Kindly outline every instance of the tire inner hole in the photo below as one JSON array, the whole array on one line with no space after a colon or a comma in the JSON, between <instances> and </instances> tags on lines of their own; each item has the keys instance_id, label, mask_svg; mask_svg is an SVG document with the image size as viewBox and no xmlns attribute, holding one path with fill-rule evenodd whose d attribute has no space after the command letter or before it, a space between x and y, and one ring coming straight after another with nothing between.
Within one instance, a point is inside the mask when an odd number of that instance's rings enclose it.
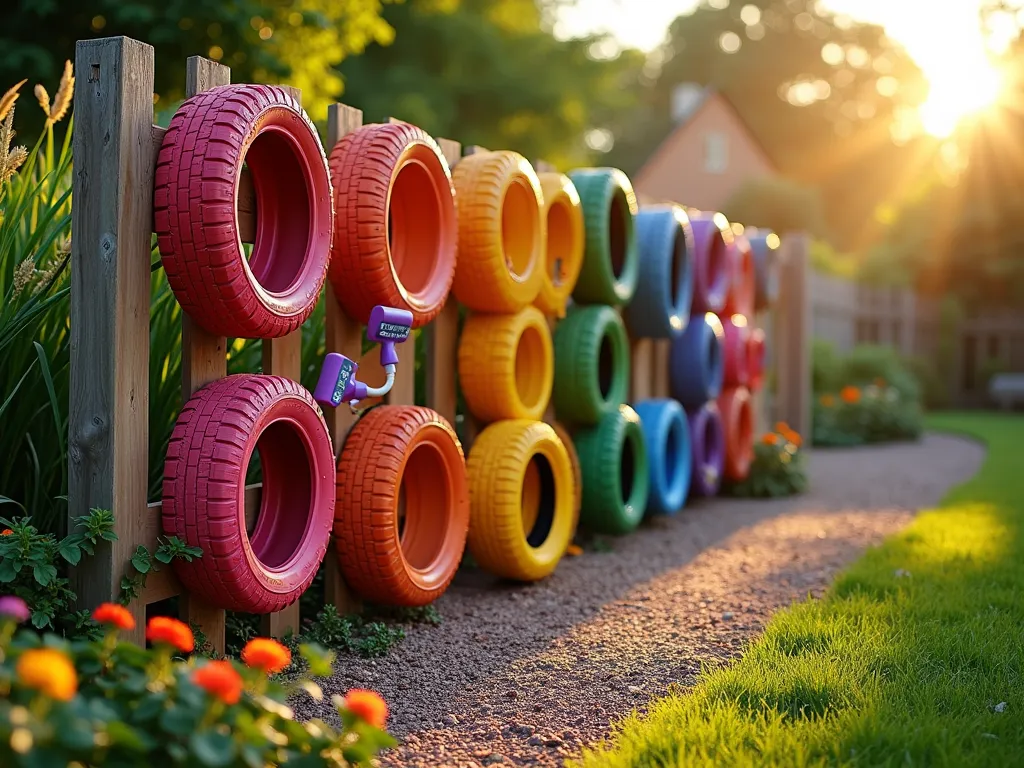
<instances>
[{"instance_id":1,"label":"tire inner hole","mask_svg":"<svg viewBox=\"0 0 1024 768\"><path fill-rule=\"evenodd\" d=\"M560 286L566 277L565 262L569 257L573 249L573 229L572 220L568 204L562 196L554 200L548 208L547 223L547 270L553 285Z\"/></svg>"},{"instance_id":2,"label":"tire inner hole","mask_svg":"<svg viewBox=\"0 0 1024 768\"><path fill-rule=\"evenodd\" d=\"M407 459L395 501L395 525L402 552L409 566L418 570L428 570L441 555L447 533L449 509L451 503L448 473L441 452L430 443L420 443L413 448Z\"/></svg>"},{"instance_id":3,"label":"tire inner hole","mask_svg":"<svg viewBox=\"0 0 1024 768\"><path fill-rule=\"evenodd\" d=\"M441 248L443 216L430 172L420 161L410 161L401 167L394 179L386 217L388 247L394 269L404 289L411 294L421 294L429 287Z\"/></svg>"},{"instance_id":4,"label":"tire inner hole","mask_svg":"<svg viewBox=\"0 0 1024 768\"><path fill-rule=\"evenodd\" d=\"M517 344L515 356L515 369L514 373L517 393L521 403L528 409L536 407L542 398L544 386L544 380L540 373L543 368L544 352L543 338L539 329L532 325L528 325L521 334Z\"/></svg>"},{"instance_id":5,"label":"tire inner hole","mask_svg":"<svg viewBox=\"0 0 1024 768\"><path fill-rule=\"evenodd\" d=\"M621 277L626 261L628 232L630 227L630 214L624 191L617 188L610 204L609 229L610 257L613 275L617 280Z\"/></svg>"},{"instance_id":6,"label":"tire inner hole","mask_svg":"<svg viewBox=\"0 0 1024 768\"><path fill-rule=\"evenodd\" d=\"M679 307L682 291L681 280L688 255L686 247L686 242L683 229L677 226L675 236L673 240L673 250L670 271L670 283L668 287L671 307L675 308Z\"/></svg>"},{"instance_id":7,"label":"tire inner hole","mask_svg":"<svg viewBox=\"0 0 1024 768\"><path fill-rule=\"evenodd\" d=\"M542 547L550 534L554 520L556 496L555 479L549 460L541 454L535 454L530 460L525 470L521 500L523 523L523 528L527 533L526 540L528 545L534 548Z\"/></svg>"},{"instance_id":8,"label":"tire inner hole","mask_svg":"<svg viewBox=\"0 0 1024 768\"><path fill-rule=\"evenodd\" d=\"M602 399L607 401L612 391L614 380L615 357L613 344L610 337L607 333L602 336L599 349L598 362L598 381Z\"/></svg>"},{"instance_id":9,"label":"tire inner hole","mask_svg":"<svg viewBox=\"0 0 1024 768\"><path fill-rule=\"evenodd\" d=\"M679 473L679 462L683 437L682 426L679 420L674 420L670 423L665 446L664 479L666 489L672 489Z\"/></svg>"},{"instance_id":10,"label":"tire inner hole","mask_svg":"<svg viewBox=\"0 0 1024 768\"><path fill-rule=\"evenodd\" d=\"M633 492L635 469L635 452L634 439L631 435L627 435L623 442L620 458L619 472L621 501L624 505L629 503Z\"/></svg>"},{"instance_id":11,"label":"tire inner hole","mask_svg":"<svg viewBox=\"0 0 1024 768\"><path fill-rule=\"evenodd\" d=\"M518 279L525 276L530 265L536 245L535 238L539 216L536 195L524 178L517 177L509 186L505 193L501 208L502 223L501 227L503 252L509 269Z\"/></svg>"}]
</instances>

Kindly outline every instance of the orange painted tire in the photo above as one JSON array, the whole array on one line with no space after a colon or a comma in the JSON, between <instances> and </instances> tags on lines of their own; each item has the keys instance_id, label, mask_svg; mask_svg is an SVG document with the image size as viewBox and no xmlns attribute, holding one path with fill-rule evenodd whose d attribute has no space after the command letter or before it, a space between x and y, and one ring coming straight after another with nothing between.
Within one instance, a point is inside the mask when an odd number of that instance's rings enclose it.
<instances>
[{"instance_id":1,"label":"orange painted tire","mask_svg":"<svg viewBox=\"0 0 1024 768\"><path fill-rule=\"evenodd\" d=\"M375 304L409 310L413 315L413 327L421 327L437 316L447 298L455 272L457 231L454 189L448 165L436 142L420 128L406 124L371 124L345 136L334 146L329 158L336 212L331 261L328 276L335 294L348 316L365 325Z\"/></svg>"},{"instance_id":2,"label":"orange painted tire","mask_svg":"<svg viewBox=\"0 0 1024 768\"><path fill-rule=\"evenodd\" d=\"M478 153L462 158L456 166L453 175L458 216L458 257L452 289L458 301L472 310L493 314L515 313L536 300L543 279L544 221L541 212L543 199L539 181L530 163L518 153L507 151Z\"/></svg>"},{"instance_id":3,"label":"orange painted tire","mask_svg":"<svg viewBox=\"0 0 1024 768\"><path fill-rule=\"evenodd\" d=\"M540 173L539 178L543 195L542 213L546 227L543 277L540 290L534 303L545 314L560 318L565 316L567 302L576 284L582 267L585 244L585 233L583 213L579 194L571 180L562 173Z\"/></svg>"},{"instance_id":4,"label":"orange painted tire","mask_svg":"<svg viewBox=\"0 0 1024 768\"><path fill-rule=\"evenodd\" d=\"M473 314L466 319L460 336L458 352L458 370L460 386L468 408L475 417L485 422L512 419L540 420L550 401L554 377L553 345L547 320L538 308L530 306L513 315Z\"/></svg>"},{"instance_id":5,"label":"orange painted tire","mask_svg":"<svg viewBox=\"0 0 1024 768\"><path fill-rule=\"evenodd\" d=\"M462 448L449 422L432 410L424 407L383 405L373 408L358 421L349 434L337 464L334 536L340 568L346 581L361 597L378 603L411 607L426 605L444 593L454 576L465 549L470 511L466 469Z\"/></svg>"},{"instance_id":6,"label":"orange painted tire","mask_svg":"<svg viewBox=\"0 0 1024 768\"><path fill-rule=\"evenodd\" d=\"M753 444L754 422L751 398L747 387L734 387L723 390L717 401L717 405L721 414L725 436L724 477L733 482L740 482L748 476L753 455Z\"/></svg>"},{"instance_id":7,"label":"orange painted tire","mask_svg":"<svg viewBox=\"0 0 1024 768\"><path fill-rule=\"evenodd\" d=\"M578 454L571 436L562 424L554 421L551 425L556 434L563 444L569 457L572 468L574 487L574 513L572 529L572 535L575 535L579 520L582 503L582 473Z\"/></svg>"}]
</instances>

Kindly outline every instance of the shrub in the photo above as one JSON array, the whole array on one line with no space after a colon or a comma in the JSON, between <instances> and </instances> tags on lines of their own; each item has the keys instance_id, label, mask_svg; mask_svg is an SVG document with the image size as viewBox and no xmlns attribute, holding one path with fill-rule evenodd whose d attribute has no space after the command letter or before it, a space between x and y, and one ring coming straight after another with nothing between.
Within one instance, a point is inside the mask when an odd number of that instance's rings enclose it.
<instances>
[{"instance_id":1,"label":"shrub","mask_svg":"<svg viewBox=\"0 0 1024 768\"><path fill-rule=\"evenodd\" d=\"M754 456L747 478L741 482L727 484L726 492L733 496L754 497L776 497L787 496L804 492L808 484L801 437L784 422L778 422L773 432L765 433L754 447Z\"/></svg>"},{"instance_id":2,"label":"shrub","mask_svg":"<svg viewBox=\"0 0 1024 768\"><path fill-rule=\"evenodd\" d=\"M827 393L820 395L813 406L813 444L817 446L847 446L901 440L918 439L922 430L922 411L918 400L905 397L897 388L880 379L862 388L852 385L845 386L837 394Z\"/></svg>"},{"instance_id":3,"label":"shrub","mask_svg":"<svg viewBox=\"0 0 1024 768\"><path fill-rule=\"evenodd\" d=\"M324 696L312 677L330 676L332 656L317 645L303 645L299 650L310 672L285 684L276 675L291 665L291 652L275 641L263 637L250 641L242 651L243 662L180 657L194 648L194 639L187 625L173 619L154 617L146 628L151 650L118 640L118 631L135 627L131 613L117 605L101 605L92 616L105 627L100 639L71 642L25 630L16 632L17 623L26 619L30 611L18 597L0 597L0 760L3 766L107 765L130 766L173 765L212 766L337 766L370 765L380 750L397 743L384 729L388 707L375 692L357 690L332 698L342 724L338 730L319 720L297 722L286 700L297 695Z\"/></svg>"}]
</instances>

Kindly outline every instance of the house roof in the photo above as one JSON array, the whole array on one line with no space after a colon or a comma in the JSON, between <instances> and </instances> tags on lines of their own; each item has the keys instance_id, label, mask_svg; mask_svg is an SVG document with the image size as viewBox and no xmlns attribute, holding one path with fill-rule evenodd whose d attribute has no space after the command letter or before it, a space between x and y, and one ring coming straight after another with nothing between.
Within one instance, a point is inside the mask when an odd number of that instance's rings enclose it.
<instances>
[{"instance_id":1,"label":"house roof","mask_svg":"<svg viewBox=\"0 0 1024 768\"><path fill-rule=\"evenodd\" d=\"M646 169L657 161L670 150L674 138L691 123L715 96L720 96L720 100L732 114L735 119L743 129L750 142L762 153L772 167L777 170L773 158L740 114L731 101L724 93L711 86L704 86L696 101L685 116L674 125L665 137L652 152L636 174L637 179L642 177Z\"/></svg>"}]
</instances>

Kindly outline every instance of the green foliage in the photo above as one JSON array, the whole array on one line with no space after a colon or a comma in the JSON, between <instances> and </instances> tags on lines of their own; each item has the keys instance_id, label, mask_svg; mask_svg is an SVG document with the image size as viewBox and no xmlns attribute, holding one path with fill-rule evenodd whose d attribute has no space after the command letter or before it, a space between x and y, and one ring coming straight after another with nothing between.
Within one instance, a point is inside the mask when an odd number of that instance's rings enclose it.
<instances>
[{"instance_id":1,"label":"green foliage","mask_svg":"<svg viewBox=\"0 0 1024 768\"><path fill-rule=\"evenodd\" d=\"M324 694L309 675L286 684L232 661L218 661L218 677L243 690L237 702L202 685L197 673L212 662L202 659L174 660L166 645L148 651L130 643L118 643L114 632L97 641L68 641L24 631L11 638L15 626L10 620L0 628L0 680L4 680L4 696L0 700L0 763L6 766L105 765L128 767L158 765L226 767L280 766L370 766L380 750L396 745L395 739L349 710L341 696L332 698L340 720L340 729L316 719L299 723L286 703L295 696L308 695L320 700ZM330 673L332 655L315 645L304 644L298 648L313 677ZM43 648L52 651L45 664L31 655ZM66 668L60 659L69 659L74 669Z\"/></svg>"},{"instance_id":2,"label":"green foliage","mask_svg":"<svg viewBox=\"0 0 1024 768\"><path fill-rule=\"evenodd\" d=\"M810 259L812 268L819 273L849 279L857 279L860 271L860 264L859 257L855 254L841 253L827 241L822 239L813 239L810 244Z\"/></svg>"},{"instance_id":3,"label":"green foliage","mask_svg":"<svg viewBox=\"0 0 1024 768\"><path fill-rule=\"evenodd\" d=\"M722 207L722 212L732 221L740 222L747 226L767 228L781 235L792 232L806 232L818 238L826 236L827 232L820 192L815 189L779 176L759 176L743 183Z\"/></svg>"},{"instance_id":4,"label":"green foliage","mask_svg":"<svg viewBox=\"0 0 1024 768\"><path fill-rule=\"evenodd\" d=\"M766 433L754 446L754 455L747 478L737 483L726 483L724 490L728 495L740 497L771 498L794 495L806 491L808 484L804 455L800 448L801 438L784 424L779 424L774 431Z\"/></svg>"},{"instance_id":5,"label":"green foliage","mask_svg":"<svg viewBox=\"0 0 1024 768\"><path fill-rule=\"evenodd\" d=\"M847 384L837 396L829 393L820 396L814 403L812 417L814 446L850 446L863 444L916 439L921 436L923 415L919 402L904 395L895 386L868 384L862 389Z\"/></svg>"},{"instance_id":6,"label":"green foliage","mask_svg":"<svg viewBox=\"0 0 1024 768\"><path fill-rule=\"evenodd\" d=\"M167 538L157 537L158 547L155 553L151 553L145 546L139 545L128 562L134 573L128 572L121 577L119 602L126 606L141 595L150 573L159 571L159 564L170 564L172 560L179 558L189 562L203 554L201 548L187 545L175 536Z\"/></svg>"},{"instance_id":7,"label":"green foliage","mask_svg":"<svg viewBox=\"0 0 1024 768\"><path fill-rule=\"evenodd\" d=\"M82 629L83 623L80 615L71 613L70 609L77 599L66 576L66 566L78 564L83 555L93 555L101 542L111 542L117 539L113 529L113 516L109 511L94 509L90 513L75 520L75 531L58 540L52 533L41 533L28 517L9 519L0 517L0 527L4 531L0 538L0 580L4 592L21 598L32 608L31 623L36 629L50 629L72 634Z\"/></svg>"},{"instance_id":8,"label":"green foliage","mask_svg":"<svg viewBox=\"0 0 1024 768\"><path fill-rule=\"evenodd\" d=\"M946 414L930 417L929 427L969 434L988 443L988 454L978 475L949 493L938 509L919 513L909 527L868 552L842 574L824 599L808 599L777 613L737 663L703 672L694 687L676 691L618 724L610 742L586 750L574 767L591 768L703 766L946 766L981 767L1017 764L1024 749L1024 729L1019 713L1024 650L1019 631L1024 622L1024 475L1020 471L1019 439L1024 430L1024 417L988 414Z\"/></svg>"},{"instance_id":9,"label":"green foliage","mask_svg":"<svg viewBox=\"0 0 1024 768\"><path fill-rule=\"evenodd\" d=\"M338 68L345 79L345 101L363 110L365 120L382 121L391 115L419 125L432 134L494 149L514 149L532 160L541 158L561 167L585 163L592 154L583 141L586 130L609 121L613 115L627 114L634 102L635 81L643 59L633 51L614 59L596 60L590 54L592 39L558 41L544 25L544 3L531 0L450 0L446 2L406 2L384 8L384 19L395 28L396 44L370 47L361 55L347 60Z\"/></svg>"}]
</instances>

